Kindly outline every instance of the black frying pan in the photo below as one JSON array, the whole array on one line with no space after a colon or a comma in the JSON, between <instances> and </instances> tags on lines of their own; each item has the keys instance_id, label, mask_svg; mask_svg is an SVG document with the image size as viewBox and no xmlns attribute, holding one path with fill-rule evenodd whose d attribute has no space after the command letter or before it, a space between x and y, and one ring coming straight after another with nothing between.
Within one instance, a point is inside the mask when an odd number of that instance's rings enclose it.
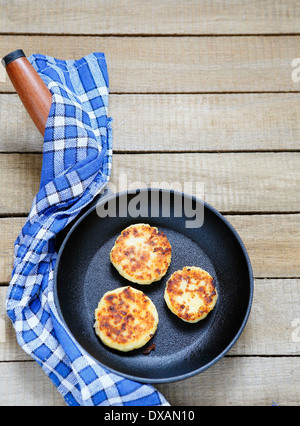
<instances>
[{"instance_id":1,"label":"black frying pan","mask_svg":"<svg viewBox=\"0 0 300 426\"><path fill-rule=\"evenodd\" d=\"M148 210L142 216L133 218L128 214L124 217L111 217L99 218L96 205L92 206L72 227L60 248L56 265L54 290L56 303L61 319L79 344L99 363L106 369L136 381L152 383L163 383L185 379L203 371L221 359L229 350L240 336L249 316L253 294L253 278L251 265L245 248L238 234L226 219L211 206L187 195L182 194L184 200L192 202L202 208L204 213L204 224L199 228L186 228L186 218L183 210L180 218L174 209L176 192L170 192L170 217L164 217L161 199L164 190L153 190L157 196L151 196L150 188L142 190L148 198ZM142 291L151 298L158 310L159 322L157 332L146 347L152 343L156 344L155 350L147 355L143 354L145 347L128 353L123 353L109 348L102 344L94 331L94 312L100 299L106 291L125 285L130 285ZM148 223L165 232L172 246L172 261L166 276L159 281L150 285L133 284L122 277L110 263L110 252L118 235L125 228L134 223ZM175 316L166 306L163 295L166 282L172 273L185 266L198 266L206 270L214 277L219 297L214 310L203 320L194 324L184 322ZM100 199L100 203L106 206L108 202L116 201L117 208L125 202L129 203L136 195L136 191L132 193L123 193ZM158 217L150 217L153 210L158 212Z\"/></svg>"}]
</instances>

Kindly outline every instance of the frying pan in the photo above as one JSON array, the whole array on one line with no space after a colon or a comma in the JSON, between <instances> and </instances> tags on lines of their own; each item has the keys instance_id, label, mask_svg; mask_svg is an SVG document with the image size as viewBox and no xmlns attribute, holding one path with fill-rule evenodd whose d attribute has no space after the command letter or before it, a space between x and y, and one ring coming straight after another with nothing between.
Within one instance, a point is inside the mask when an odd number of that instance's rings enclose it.
<instances>
[{"instance_id":1,"label":"frying pan","mask_svg":"<svg viewBox=\"0 0 300 426\"><path fill-rule=\"evenodd\" d=\"M250 260L241 238L225 217L207 203L190 195L156 188L146 188L135 191L131 191L97 197L92 205L75 221L61 241L56 264L54 280L54 297L59 316L79 345L103 367L115 373L139 382L152 383L163 383L181 380L202 372L220 360L233 346L241 334L249 317L253 296L253 275ZM108 348L97 337L93 328L95 308L105 292L126 285L142 290L155 303L159 316L158 330L148 344L155 343L155 349L147 355L143 354L144 348L125 353ZM109 255L116 239L123 229L135 223L149 223L165 233L172 247L172 260L167 273L161 280L150 285L133 284L121 276L111 264ZM193 324L182 321L167 308L163 296L166 283L171 274L185 266L198 266L208 271L213 277L218 293L218 301L212 312L203 320ZM110 203L115 203L116 211L120 211L120 206L129 205L138 192L147 198L147 208L137 217L128 214L99 216L99 206L107 210ZM203 211L204 219L202 226L191 229L185 225L191 218L186 216L184 206L185 202L193 204L193 211ZM169 197L169 215L165 214L163 208L163 198L167 193ZM182 209L179 215L176 199L179 195L182 199ZM150 217L153 211L157 212L156 217ZM39 126L43 134L43 125Z\"/></svg>"}]
</instances>

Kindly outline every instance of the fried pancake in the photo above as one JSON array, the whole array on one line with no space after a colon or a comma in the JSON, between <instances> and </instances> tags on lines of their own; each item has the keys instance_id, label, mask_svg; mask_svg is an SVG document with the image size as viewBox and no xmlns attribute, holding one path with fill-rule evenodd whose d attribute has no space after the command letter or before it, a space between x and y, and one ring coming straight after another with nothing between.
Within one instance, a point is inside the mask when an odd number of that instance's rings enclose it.
<instances>
[{"instance_id":1,"label":"fried pancake","mask_svg":"<svg viewBox=\"0 0 300 426\"><path fill-rule=\"evenodd\" d=\"M184 267L183 270L179 270L172 274L166 285L164 296L167 305L170 310L181 319L186 322L195 323L205 318L209 312L213 309L216 303L218 295L214 283L213 279L209 273L198 267Z\"/></svg>"},{"instance_id":2,"label":"fried pancake","mask_svg":"<svg viewBox=\"0 0 300 426\"><path fill-rule=\"evenodd\" d=\"M166 273L171 261L171 246L166 236L162 231L158 231L158 229L147 224L136 224L130 226L123 230L121 234L117 239L114 246L111 251L110 256L111 261L114 266L123 277L132 282L140 284L150 284L161 279Z\"/></svg>"},{"instance_id":3,"label":"fried pancake","mask_svg":"<svg viewBox=\"0 0 300 426\"><path fill-rule=\"evenodd\" d=\"M95 311L95 320L94 327L97 335L103 343L111 348L126 352L143 347L152 337L156 331L159 319L156 308L150 298L141 291L133 288L130 286L126 286L110 291L104 294L99 303L98 307Z\"/></svg>"}]
</instances>

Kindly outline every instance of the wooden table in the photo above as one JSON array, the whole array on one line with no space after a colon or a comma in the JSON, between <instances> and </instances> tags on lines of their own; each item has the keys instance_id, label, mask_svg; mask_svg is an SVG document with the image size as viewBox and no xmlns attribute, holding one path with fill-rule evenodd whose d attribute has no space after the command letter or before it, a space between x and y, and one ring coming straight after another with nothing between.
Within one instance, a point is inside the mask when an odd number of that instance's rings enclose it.
<instances>
[{"instance_id":1,"label":"wooden table","mask_svg":"<svg viewBox=\"0 0 300 426\"><path fill-rule=\"evenodd\" d=\"M252 311L244 332L232 350L218 363L203 373L187 380L156 386L173 405L299 405L300 398L300 152L300 60L300 10L297 0L235 0L223 2L215 0L144 0L121 1L83 0L41 2L37 0L15 2L0 0L0 57L20 47L28 54L43 53L62 59L79 58L91 52L100 51L106 53L110 79L110 115L114 120L114 156L111 182L117 183L119 174L126 171L132 181L155 182L203 182L206 201L224 214L234 226L244 241L253 265L255 280L255 293ZM4 303L13 263L13 244L29 212L33 198L38 189L41 166L42 139L29 118L6 76L4 69L0 66L0 231L0 405L66 405L56 389L37 364L18 347L14 331L5 313Z\"/></svg>"}]
</instances>

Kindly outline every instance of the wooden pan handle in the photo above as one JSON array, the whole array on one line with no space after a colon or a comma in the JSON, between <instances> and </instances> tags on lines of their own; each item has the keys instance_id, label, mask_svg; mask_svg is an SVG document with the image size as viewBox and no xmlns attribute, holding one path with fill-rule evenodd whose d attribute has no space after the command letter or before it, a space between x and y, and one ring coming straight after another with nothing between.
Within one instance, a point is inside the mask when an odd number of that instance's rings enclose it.
<instances>
[{"instance_id":1,"label":"wooden pan handle","mask_svg":"<svg viewBox=\"0 0 300 426\"><path fill-rule=\"evenodd\" d=\"M6 69L7 73L14 87L30 116L42 135L44 135L45 128L52 102L52 95L43 81L26 57L22 50L17 50L7 55L1 60Z\"/></svg>"}]
</instances>

